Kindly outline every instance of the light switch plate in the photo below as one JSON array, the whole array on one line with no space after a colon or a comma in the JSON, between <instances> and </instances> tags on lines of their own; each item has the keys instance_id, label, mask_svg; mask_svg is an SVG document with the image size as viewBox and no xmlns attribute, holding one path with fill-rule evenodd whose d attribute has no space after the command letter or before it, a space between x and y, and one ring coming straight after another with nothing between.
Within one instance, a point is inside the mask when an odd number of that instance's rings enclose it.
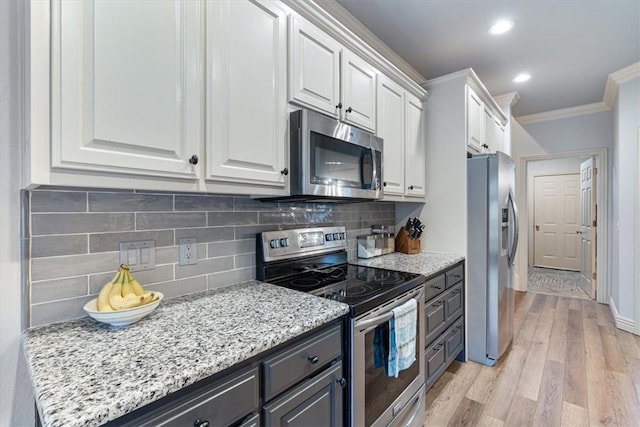
<instances>
[{"instance_id":1,"label":"light switch plate","mask_svg":"<svg viewBox=\"0 0 640 427\"><path fill-rule=\"evenodd\" d=\"M124 242L120 243L120 264L129 264L130 271L136 271L147 270L155 268L155 240L146 240L148 241L128 242Z\"/></svg>"}]
</instances>

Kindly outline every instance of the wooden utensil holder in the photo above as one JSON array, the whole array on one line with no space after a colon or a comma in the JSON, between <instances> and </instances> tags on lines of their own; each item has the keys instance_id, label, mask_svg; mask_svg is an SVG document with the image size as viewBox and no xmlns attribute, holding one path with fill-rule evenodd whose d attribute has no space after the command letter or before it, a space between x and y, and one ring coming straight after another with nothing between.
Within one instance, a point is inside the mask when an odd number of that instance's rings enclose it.
<instances>
[{"instance_id":1,"label":"wooden utensil holder","mask_svg":"<svg viewBox=\"0 0 640 427\"><path fill-rule=\"evenodd\" d=\"M421 239L410 239L407 230L403 226L398 233L395 238L395 246L397 251L408 254L416 254L421 252Z\"/></svg>"}]
</instances>

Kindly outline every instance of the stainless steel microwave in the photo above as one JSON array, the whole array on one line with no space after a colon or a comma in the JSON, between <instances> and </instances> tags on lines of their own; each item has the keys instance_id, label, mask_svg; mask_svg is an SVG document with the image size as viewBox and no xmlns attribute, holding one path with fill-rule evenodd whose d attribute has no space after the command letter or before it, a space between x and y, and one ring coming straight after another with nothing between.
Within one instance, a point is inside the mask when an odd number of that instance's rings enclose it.
<instances>
[{"instance_id":1,"label":"stainless steel microwave","mask_svg":"<svg viewBox=\"0 0 640 427\"><path fill-rule=\"evenodd\" d=\"M309 200L360 201L382 199L383 166L383 140L368 132L315 112L307 110L300 110L290 113L290 200Z\"/></svg>"}]
</instances>

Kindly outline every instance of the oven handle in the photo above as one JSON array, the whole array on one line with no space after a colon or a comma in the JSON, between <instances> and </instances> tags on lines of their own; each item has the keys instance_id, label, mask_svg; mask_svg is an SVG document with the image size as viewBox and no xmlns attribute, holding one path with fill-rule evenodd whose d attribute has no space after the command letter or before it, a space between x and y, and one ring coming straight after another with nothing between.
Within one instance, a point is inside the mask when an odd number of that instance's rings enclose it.
<instances>
[{"instance_id":1,"label":"oven handle","mask_svg":"<svg viewBox=\"0 0 640 427\"><path fill-rule=\"evenodd\" d=\"M364 320L359 322L356 322L354 326L355 333L360 333L370 328L378 326L378 325L390 320L393 316L393 312L392 309L397 307L405 303L411 299L411 298L415 298L419 303L424 295L424 291L422 288L417 295L410 295L403 298L398 301L390 311L384 314L375 317L371 319Z\"/></svg>"},{"instance_id":2,"label":"oven handle","mask_svg":"<svg viewBox=\"0 0 640 427\"><path fill-rule=\"evenodd\" d=\"M408 426L413 422L415 418L418 414L421 407L421 400L424 399L424 393L422 392L417 394L419 395L418 396L414 404L414 408L411 413L412 414L408 417L408 421L405 423L402 424Z\"/></svg>"}]
</instances>

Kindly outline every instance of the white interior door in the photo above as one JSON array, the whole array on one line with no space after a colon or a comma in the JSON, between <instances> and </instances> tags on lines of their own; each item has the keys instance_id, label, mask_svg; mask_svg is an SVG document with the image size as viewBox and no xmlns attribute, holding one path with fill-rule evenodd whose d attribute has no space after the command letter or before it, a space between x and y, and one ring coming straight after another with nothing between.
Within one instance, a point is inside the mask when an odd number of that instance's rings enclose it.
<instances>
[{"instance_id":1,"label":"white interior door","mask_svg":"<svg viewBox=\"0 0 640 427\"><path fill-rule=\"evenodd\" d=\"M582 163L580 169L580 233L581 239L580 246L581 250L580 257L581 286L590 297L595 299L596 280L595 276L596 268L596 204L594 178L595 180L595 169L593 165L593 157Z\"/></svg>"},{"instance_id":2,"label":"white interior door","mask_svg":"<svg viewBox=\"0 0 640 427\"><path fill-rule=\"evenodd\" d=\"M580 267L580 243L579 204L580 174L568 174L564 175L534 176L534 265L540 267L546 267L578 271Z\"/></svg>"}]
</instances>

